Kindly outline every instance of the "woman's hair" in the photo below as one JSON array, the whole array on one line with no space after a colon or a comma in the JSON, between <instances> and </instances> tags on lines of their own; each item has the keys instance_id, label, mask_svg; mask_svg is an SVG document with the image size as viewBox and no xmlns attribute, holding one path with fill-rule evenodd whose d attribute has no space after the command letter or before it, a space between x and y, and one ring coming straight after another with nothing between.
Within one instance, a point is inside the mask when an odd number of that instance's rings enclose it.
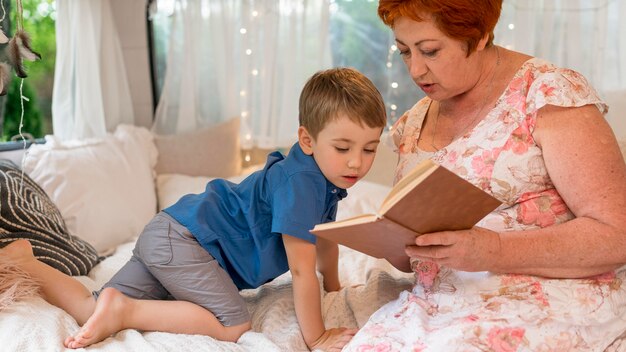
<instances>
[{"instance_id":1,"label":"woman's hair","mask_svg":"<svg viewBox=\"0 0 626 352\"><path fill-rule=\"evenodd\" d=\"M400 17L407 17L415 21L421 22L431 18L439 30L449 37L467 43L467 56L475 50L479 42L485 34L489 34L488 47L493 44L494 35L493 31L499 19L503 0L379 0L378 15L387 26L393 27L395 20Z\"/></svg>"},{"instance_id":2,"label":"woman's hair","mask_svg":"<svg viewBox=\"0 0 626 352\"><path fill-rule=\"evenodd\" d=\"M299 124L305 128L314 139L329 121L339 118L342 113L352 121L361 125L365 124L369 127L384 127L386 123L386 109L381 94L370 80L357 70L350 68L333 68L315 73L306 83L301 93L299 101Z\"/></svg>"}]
</instances>

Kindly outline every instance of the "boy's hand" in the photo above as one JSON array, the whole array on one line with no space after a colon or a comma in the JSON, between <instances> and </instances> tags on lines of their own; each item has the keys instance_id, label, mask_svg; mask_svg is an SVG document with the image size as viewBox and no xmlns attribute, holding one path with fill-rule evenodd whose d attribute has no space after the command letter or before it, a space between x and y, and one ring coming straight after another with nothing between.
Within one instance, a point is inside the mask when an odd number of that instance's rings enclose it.
<instances>
[{"instance_id":1,"label":"boy's hand","mask_svg":"<svg viewBox=\"0 0 626 352\"><path fill-rule=\"evenodd\" d=\"M311 351L318 349L327 352L341 351L344 346L349 342L359 329L336 328L332 328L334 329L325 330L323 334L309 347Z\"/></svg>"}]
</instances>

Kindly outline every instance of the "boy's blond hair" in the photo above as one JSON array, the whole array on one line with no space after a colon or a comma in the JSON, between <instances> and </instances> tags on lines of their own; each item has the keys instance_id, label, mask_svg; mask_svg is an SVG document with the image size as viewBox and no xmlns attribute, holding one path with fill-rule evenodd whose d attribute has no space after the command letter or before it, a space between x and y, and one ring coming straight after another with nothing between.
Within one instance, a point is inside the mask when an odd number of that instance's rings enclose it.
<instances>
[{"instance_id":1,"label":"boy's blond hair","mask_svg":"<svg viewBox=\"0 0 626 352\"><path fill-rule=\"evenodd\" d=\"M301 126L305 127L314 140L328 122L338 118L342 114L363 127L364 122L368 127L386 127L386 109L381 94L370 80L358 71L351 68L333 68L315 73L306 83L301 93L299 103L299 122Z\"/></svg>"}]
</instances>

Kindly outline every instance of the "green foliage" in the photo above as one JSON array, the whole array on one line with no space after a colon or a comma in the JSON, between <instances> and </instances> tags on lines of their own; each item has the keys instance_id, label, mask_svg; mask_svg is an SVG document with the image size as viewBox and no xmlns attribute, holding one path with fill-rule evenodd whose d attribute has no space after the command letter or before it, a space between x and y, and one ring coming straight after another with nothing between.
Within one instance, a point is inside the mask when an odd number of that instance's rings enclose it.
<instances>
[{"instance_id":1,"label":"green foliage","mask_svg":"<svg viewBox=\"0 0 626 352\"><path fill-rule=\"evenodd\" d=\"M35 138L39 138L51 132L51 101L53 84L56 49L55 32L55 17L56 13L53 0L22 0L23 8L23 28L30 36L32 49L42 55L42 59L34 62L25 61L24 63L28 76L24 81L23 93L31 101L25 101L24 123L23 131L32 134ZM15 135L18 126L21 113L20 104L19 85L20 79L12 73L12 82L6 98L3 129L3 137ZM16 29L17 17L16 2L10 1L10 15L11 31L5 31L8 36L12 36Z\"/></svg>"},{"instance_id":2,"label":"green foliage","mask_svg":"<svg viewBox=\"0 0 626 352\"><path fill-rule=\"evenodd\" d=\"M2 141L8 141L11 137L19 134L20 121L22 108L20 102L20 89L21 79L16 77L11 80L8 91L8 97L5 109L4 125L2 137ZM22 131L30 134L37 138L43 135L43 122L41 117L41 113L37 106L36 96L27 78L23 82L22 93L28 97L29 101L24 101L24 115Z\"/></svg>"}]
</instances>

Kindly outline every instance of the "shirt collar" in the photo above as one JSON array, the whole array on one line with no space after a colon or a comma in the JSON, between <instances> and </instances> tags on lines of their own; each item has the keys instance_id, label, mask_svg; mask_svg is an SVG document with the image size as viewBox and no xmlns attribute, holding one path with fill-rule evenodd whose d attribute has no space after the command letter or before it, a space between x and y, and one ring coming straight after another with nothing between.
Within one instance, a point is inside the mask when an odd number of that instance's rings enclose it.
<instances>
[{"instance_id":1,"label":"shirt collar","mask_svg":"<svg viewBox=\"0 0 626 352\"><path fill-rule=\"evenodd\" d=\"M299 165L300 165L305 169L317 170L323 177L323 174L319 168L313 157L304 153L297 141L291 148L287 156L287 159L293 158L293 159L297 160ZM326 177L326 190L334 196L335 194L339 201L347 196L347 191L334 185Z\"/></svg>"}]
</instances>

